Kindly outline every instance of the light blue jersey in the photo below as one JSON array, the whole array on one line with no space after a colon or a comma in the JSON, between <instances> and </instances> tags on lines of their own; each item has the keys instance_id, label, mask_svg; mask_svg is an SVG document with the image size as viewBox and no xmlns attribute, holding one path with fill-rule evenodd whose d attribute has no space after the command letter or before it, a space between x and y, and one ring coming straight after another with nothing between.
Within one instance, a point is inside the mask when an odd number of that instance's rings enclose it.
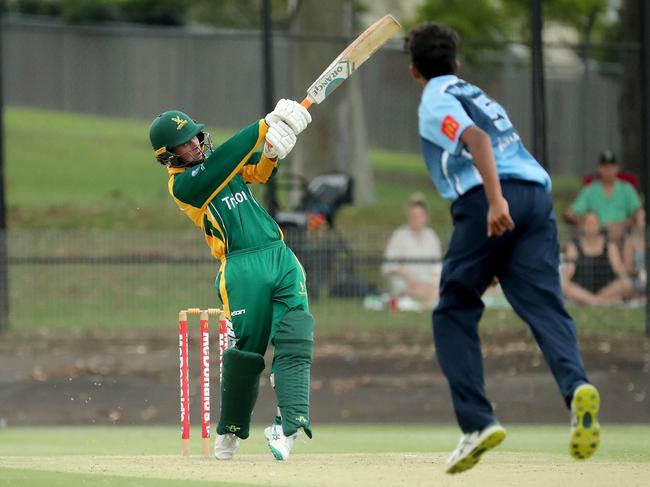
<instances>
[{"instance_id":1,"label":"light blue jersey","mask_svg":"<svg viewBox=\"0 0 650 487\"><path fill-rule=\"evenodd\" d=\"M518 179L540 183L550 191L552 182L546 171L525 148L518 133L510 121L503 107L484 93L480 88L470 84L454 75L446 75L430 79L424 88L419 109L419 129L425 162L435 185L444 198L454 200L475 186L482 184L482 179L472 160L472 156L460 139L464 130L474 125L486 132L491 139L498 172L500 179Z\"/></svg>"}]
</instances>

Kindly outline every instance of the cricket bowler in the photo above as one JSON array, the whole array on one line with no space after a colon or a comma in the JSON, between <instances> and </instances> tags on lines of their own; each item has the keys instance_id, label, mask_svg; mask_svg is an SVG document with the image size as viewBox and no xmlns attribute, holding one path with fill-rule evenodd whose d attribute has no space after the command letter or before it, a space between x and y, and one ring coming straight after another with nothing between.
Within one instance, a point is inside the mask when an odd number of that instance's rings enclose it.
<instances>
[{"instance_id":1,"label":"cricket bowler","mask_svg":"<svg viewBox=\"0 0 650 487\"><path fill-rule=\"evenodd\" d=\"M227 319L231 321L236 342L224 352L221 388L221 406L214 451L217 460L232 459L242 439L248 438L252 411L258 395L260 376L265 366L264 355L269 343L274 347L272 370L280 416L264 431L269 447L277 460L287 460L299 428L312 437L309 406L310 371L312 358L314 320L309 310L304 270L294 254L284 243L282 231L254 197L248 185L252 183L265 183L276 174L279 160L285 158L296 144L296 137L312 121L309 112L294 100L279 100L272 112L240 131L215 149L203 125L177 109L157 115L150 127L149 134L156 158L169 173L168 190L177 206L199 228L215 259L221 262L215 284Z\"/></svg>"},{"instance_id":2,"label":"cricket bowler","mask_svg":"<svg viewBox=\"0 0 650 487\"><path fill-rule=\"evenodd\" d=\"M454 230L443 262L439 302L432 315L434 340L439 362L449 384L457 421L462 431L460 442L445 466L448 473L462 472L473 467L485 452L500 444L506 438L506 431L499 423L484 390L483 362L477 326L484 307L481 297L494 278L498 278L507 299L519 316L528 324L551 370L572 417L569 452L576 459L588 459L596 450L600 441L600 428L597 418L600 402L599 392L588 382L579 350L574 322L564 308L559 272L559 249L555 216L552 209L550 176L526 149L502 106L477 87L457 77L460 65L457 58L458 34L449 27L430 22L412 29L404 45L411 59L410 72L423 89L418 111L420 136L425 163L440 194L450 201Z\"/></svg>"}]
</instances>

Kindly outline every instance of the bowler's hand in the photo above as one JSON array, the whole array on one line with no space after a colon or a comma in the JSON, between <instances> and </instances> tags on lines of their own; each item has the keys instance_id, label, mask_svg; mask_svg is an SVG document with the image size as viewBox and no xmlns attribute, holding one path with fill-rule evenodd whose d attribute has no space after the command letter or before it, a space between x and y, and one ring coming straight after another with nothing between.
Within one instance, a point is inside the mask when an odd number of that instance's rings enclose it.
<instances>
[{"instance_id":1,"label":"bowler's hand","mask_svg":"<svg viewBox=\"0 0 650 487\"><path fill-rule=\"evenodd\" d=\"M489 237L502 235L507 231L514 229L515 226L509 212L509 207L505 198L501 197L494 202L490 203L487 218L487 236Z\"/></svg>"}]
</instances>

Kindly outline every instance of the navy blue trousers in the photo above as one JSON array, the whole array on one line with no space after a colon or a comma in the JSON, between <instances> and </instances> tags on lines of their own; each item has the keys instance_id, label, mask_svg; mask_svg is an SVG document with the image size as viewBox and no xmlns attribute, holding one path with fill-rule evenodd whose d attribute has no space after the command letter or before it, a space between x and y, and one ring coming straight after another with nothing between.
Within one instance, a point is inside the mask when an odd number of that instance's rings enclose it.
<instances>
[{"instance_id":1,"label":"navy blue trousers","mask_svg":"<svg viewBox=\"0 0 650 487\"><path fill-rule=\"evenodd\" d=\"M486 237L488 202L482 187L471 190L454 202L451 209L454 231L443 263L439 304L433 312L433 333L438 361L449 383L457 421L464 433L480 430L496 420L492 407L485 394L483 364L478 331L478 324L484 308L481 297L495 276L499 278L504 294L515 311L529 326L553 374L567 405L569 405L574 389L587 381L577 342L575 324L564 308L559 273L559 248L556 223L550 196L541 185L517 180L503 180L502 187L504 196L508 202L515 229L499 237Z\"/></svg>"}]
</instances>

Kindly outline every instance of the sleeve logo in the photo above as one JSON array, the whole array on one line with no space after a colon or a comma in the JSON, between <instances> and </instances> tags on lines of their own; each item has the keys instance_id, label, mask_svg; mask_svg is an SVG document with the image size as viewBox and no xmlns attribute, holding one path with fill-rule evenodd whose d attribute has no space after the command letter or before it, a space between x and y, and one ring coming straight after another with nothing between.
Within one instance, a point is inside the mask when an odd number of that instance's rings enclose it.
<instances>
[{"instance_id":1,"label":"sleeve logo","mask_svg":"<svg viewBox=\"0 0 650 487\"><path fill-rule=\"evenodd\" d=\"M458 130L460 126L459 122L456 121L451 115L447 115L442 122L441 128L441 132L452 141L455 141Z\"/></svg>"}]
</instances>

